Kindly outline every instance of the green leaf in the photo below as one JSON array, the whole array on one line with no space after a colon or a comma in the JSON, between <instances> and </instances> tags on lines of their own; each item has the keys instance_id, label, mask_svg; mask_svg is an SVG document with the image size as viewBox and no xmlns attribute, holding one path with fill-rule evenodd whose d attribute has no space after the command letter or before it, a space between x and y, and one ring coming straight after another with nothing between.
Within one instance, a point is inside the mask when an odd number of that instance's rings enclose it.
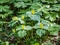
<instances>
[{"instance_id":1,"label":"green leaf","mask_svg":"<svg viewBox=\"0 0 60 45\"><path fill-rule=\"evenodd\" d=\"M27 26L26 25L25 30L31 30L33 28L31 26Z\"/></svg>"},{"instance_id":2,"label":"green leaf","mask_svg":"<svg viewBox=\"0 0 60 45\"><path fill-rule=\"evenodd\" d=\"M7 44L5 45L9 45L9 42L8 41L4 42Z\"/></svg>"},{"instance_id":3,"label":"green leaf","mask_svg":"<svg viewBox=\"0 0 60 45\"><path fill-rule=\"evenodd\" d=\"M26 4L23 2L17 2L19 3L14 3L15 7L19 8L20 7L24 8L25 6L26 8Z\"/></svg>"},{"instance_id":4,"label":"green leaf","mask_svg":"<svg viewBox=\"0 0 60 45\"><path fill-rule=\"evenodd\" d=\"M55 45L50 42L52 41L47 40L49 41L47 41L41 44L44 45Z\"/></svg>"},{"instance_id":5,"label":"green leaf","mask_svg":"<svg viewBox=\"0 0 60 45\"><path fill-rule=\"evenodd\" d=\"M39 43L35 43L34 45L39 45Z\"/></svg>"},{"instance_id":6,"label":"green leaf","mask_svg":"<svg viewBox=\"0 0 60 45\"><path fill-rule=\"evenodd\" d=\"M27 35L25 34L27 34L25 30L20 31L22 30L20 30L18 33L18 35L20 38L24 38L23 37Z\"/></svg>"},{"instance_id":7,"label":"green leaf","mask_svg":"<svg viewBox=\"0 0 60 45\"><path fill-rule=\"evenodd\" d=\"M0 0L1 5L2 3L6 3L10 1L11 0Z\"/></svg>"},{"instance_id":8,"label":"green leaf","mask_svg":"<svg viewBox=\"0 0 60 45\"><path fill-rule=\"evenodd\" d=\"M30 17L31 20L40 22L40 16L38 15L32 15L32 13L31 12L27 12L26 14L29 18Z\"/></svg>"},{"instance_id":9,"label":"green leaf","mask_svg":"<svg viewBox=\"0 0 60 45\"><path fill-rule=\"evenodd\" d=\"M40 36L40 37L45 34L45 30L39 29L36 31L36 34Z\"/></svg>"},{"instance_id":10,"label":"green leaf","mask_svg":"<svg viewBox=\"0 0 60 45\"><path fill-rule=\"evenodd\" d=\"M31 20L38 21L39 23L40 19L40 16L38 15L33 15L29 18L31 18Z\"/></svg>"}]
</instances>

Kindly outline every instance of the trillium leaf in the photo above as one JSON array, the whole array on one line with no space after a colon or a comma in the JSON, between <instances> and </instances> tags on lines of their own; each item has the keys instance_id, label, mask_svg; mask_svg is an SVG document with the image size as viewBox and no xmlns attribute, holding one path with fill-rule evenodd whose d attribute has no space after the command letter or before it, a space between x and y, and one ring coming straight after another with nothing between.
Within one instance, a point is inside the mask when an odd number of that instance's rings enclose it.
<instances>
[{"instance_id":1,"label":"trillium leaf","mask_svg":"<svg viewBox=\"0 0 60 45\"><path fill-rule=\"evenodd\" d=\"M25 30L31 30L33 28L31 26L27 26L26 25Z\"/></svg>"},{"instance_id":2,"label":"trillium leaf","mask_svg":"<svg viewBox=\"0 0 60 45\"><path fill-rule=\"evenodd\" d=\"M37 35L41 37L41 36L45 34L45 30L38 29L36 32Z\"/></svg>"},{"instance_id":3,"label":"trillium leaf","mask_svg":"<svg viewBox=\"0 0 60 45\"><path fill-rule=\"evenodd\" d=\"M40 16L38 15L33 15L29 17L32 19L30 20L39 21L40 21Z\"/></svg>"},{"instance_id":4,"label":"trillium leaf","mask_svg":"<svg viewBox=\"0 0 60 45\"><path fill-rule=\"evenodd\" d=\"M20 30L18 33L18 35L20 38L24 38L23 37L27 35L25 34L27 34L25 30L20 31L22 30Z\"/></svg>"}]
</instances>

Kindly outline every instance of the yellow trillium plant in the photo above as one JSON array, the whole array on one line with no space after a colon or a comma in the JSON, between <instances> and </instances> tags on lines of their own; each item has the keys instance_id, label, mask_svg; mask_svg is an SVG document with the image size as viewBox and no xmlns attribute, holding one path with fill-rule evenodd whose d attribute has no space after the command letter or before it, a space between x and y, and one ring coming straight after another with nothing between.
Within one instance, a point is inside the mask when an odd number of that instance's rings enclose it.
<instances>
[{"instance_id":1,"label":"yellow trillium plant","mask_svg":"<svg viewBox=\"0 0 60 45\"><path fill-rule=\"evenodd\" d=\"M43 23L40 23L39 27L40 25L40 28L42 28L44 27Z\"/></svg>"},{"instance_id":2,"label":"yellow trillium plant","mask_svg":"<svg viewBox=\"0 0 60 45\"><path fill-rule=\"evenodd\" d=\"M25 25L21 25L22 29L25 29Z\"/></svg>"},{"instance_id":3,"label":"yellow trillium plant","mask_svg":"<svg viewBox=\"0 0 60 45\"><path fill-rule=\"evenodd\" d=\"M12 29L12 32L15 33L17 31L14 29Z\"/></svg>"},{"instance_id":4,"label":"yellow trillium plant","mask_svg":"<svg viewBox=\"0 0 60 45\"><path fill-rule=\"evenodd\" d=\"M33 10L31 11L33 15L35 14L35 10Z\"/></svg>"},{"instance_id":5,"label":"yellow trillium plant","mask_svg":"<svg viewBox=\"0 0 60 45\"><path fill-rule=\"evenodd\" d=\"M57 36L59 35L57 35L59 31L60 33L60 0L0 0L0 45L42 45L43 42L44 44L44 42L49 40L55 36L55 35ZM49 45L48 43L47 45ZM52 45L51 43L50 45ZM53 36L50 36L51 35Z\"/></svg>"},{"instance_id":6,"label":"yellow trillium plant","mask_svg":"<svg viewBox=\"0 0 60 45\"><path fill-rule=\"evenodd\" d=\"M21 18L23 21L25 17L23 14Z\"/></svg>"}]
</instances>

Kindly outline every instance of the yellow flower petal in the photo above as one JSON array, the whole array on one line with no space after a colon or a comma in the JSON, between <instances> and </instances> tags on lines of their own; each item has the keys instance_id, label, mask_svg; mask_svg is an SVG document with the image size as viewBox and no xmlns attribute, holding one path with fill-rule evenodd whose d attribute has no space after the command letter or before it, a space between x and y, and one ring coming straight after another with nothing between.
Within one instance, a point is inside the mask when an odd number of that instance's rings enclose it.
<instances>
[{"instance_id":1,"label":"yellow flower petal","mask_svg":"<svg viewBox=\"0 0 60 45\"><path fill-rule=\"evenodd\" d=\"M14 29L12 29L12 32L15 33L17 31Z\"/></svg>"},{"instance_id":2,"label":"yellow flower petal","mask_svg":"<svg viewBox=\"0 0 60 45\"><path fill-rule=\"evenodd\" d=\"M39 43L35 43L34 45L39 45Z\"/></svg>"},{"instance_id":3,"label":"yellow flower petal","mask_svg":"<svg viewBox=\"0 0 60 45\"><path fill-rule=\"evenodd\" d=\"M23 21L25 17L24 16L23 14L21 18L22 18L22 19Z\"/></svg>"},{"instance_id":4,"label":"yellow flower petal","mask_svg":"<svg viewBox=\"0 0 60 45\"><path fill-rule=\"evenodd\" d=\"M32 10L32 14L34 15L35 14L35 10Z\"/></svg>"},{"instance_id":5,"label":"yellow flower petal","mask_svg":"<svg viewBox=\"0 0 60 45\"><path fill-rule=\"evenodd\" d=\"M25 25L22 25L22 29L25 29Z\"/></svg>"},{"instance_id":6,"label":"yellow flower petal","mask_svg":"<svg viewBox=\"0 0 60 45\"><path fill-rule=\"evenodd\" d=\"M14 16L13 18L12 16L12 20L18 20L18 17Z\"/></svg>"},{"instance_id":7,"label":"yellow flower petal","mask_svg":"<svg viewBox=\"0 0 60 45\"><path fill-rule=\"evenodd\" d=\"M40 24L40 28L43 28L43 24L41 22Z\"/></svg>"}]
</instances>

